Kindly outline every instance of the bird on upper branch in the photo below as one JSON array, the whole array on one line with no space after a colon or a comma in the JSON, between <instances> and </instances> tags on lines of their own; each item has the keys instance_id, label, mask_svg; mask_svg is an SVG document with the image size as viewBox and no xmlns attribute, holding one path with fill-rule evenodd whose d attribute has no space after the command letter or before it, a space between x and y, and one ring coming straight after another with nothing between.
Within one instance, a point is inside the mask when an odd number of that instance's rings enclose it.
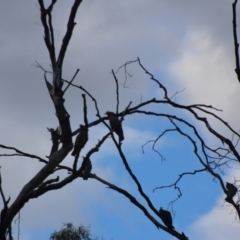
<instances>
[{"instance_id":1,"label":"bird on upper branch","mask_svg":"<svg viewBox=\"0 0 240 240\"><path fill-rule=\"evenodd\" d=\"M166 210L165 210L161 207L159 210L159 215L165 225L170 229L174 229L173 225L172 224L172 217L170 212Z\"/></svg>"},{"instance_id":2,"label":"bird on upper branch","mask_svg":"<svg viewBox=\"0 0 240 240\"><path fill-rule=\"evenodd\" d=\"M227 182L226 184L227 192L228 190L227 194L227 198L226 196L225 201L229 202L230 203L231 203L233 198L236 194L238 189L237 188L237 187L232 184Z\"/></svg>"},{"instance_id":3,"label":"bird on upper branch","mask_svg":"<svg viewBox=\"0 0 240 240\"><path fill-rule=\"evenodd\" d=\"M82 172L83 180L88 180L89 175L92 169L92 167L91 160L89 159L87 159L84 165L85 165L83 171Z\"/></svg>"},{"instance_id":4,"label":"bird on upper branch","mask_svg":"<svg viewBox=\"0 0 240 240\"><path fill-rule=\"evenodd\" d=\"M51 151L49 156L50 156L55 152L58 150L59 144L60 135L58 127L57 129L50 128L50 129L47 130L51 133L52 146Z\"/></svg>"},{"instance_id":5,"label":"bird on upper branch","mask_svg":"<svg viewBox=\"0 0 240 240\"><path fill-rule=\"evenodd\" d=\"M105 114L108 116L110 125L112 130L119 136L119 140L120 142L124 140L124 136L122 127L121 123L116 114L110 111L107 111Z\"/></svg>"},{"instance_id":6,"label":"bird on upper branch","mask_svg":"<svg viewBox=\"0 0 240 240\"><path fill-rule=\"evenodd\" d=\"M74 156L79 155L79 154L81 150L85 145L88 140L88 128L86 126L80 125L80 129L79 133L76 138L73 151L71 155Z\"/></svg>"}]
</instances>

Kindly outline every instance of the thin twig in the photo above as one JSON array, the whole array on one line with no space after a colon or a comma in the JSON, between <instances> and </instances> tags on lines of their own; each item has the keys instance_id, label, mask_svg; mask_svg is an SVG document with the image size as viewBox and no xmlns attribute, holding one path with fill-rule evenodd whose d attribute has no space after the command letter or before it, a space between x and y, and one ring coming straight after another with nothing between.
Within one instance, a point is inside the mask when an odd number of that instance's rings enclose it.
<instances>
[{"instance_id":1,"label":"thin twig","mask_svg":"<svg viewBox=\"0 0 240 240\"><path fill-rule=\"evenodd\" d=\"M74 80L80 70L81 69L77 69L74 75L70 81L69 83L68 81L68 84L64 90L63 91L63 95L65 93L71 84Z\"/></svg>"}]
</instances>

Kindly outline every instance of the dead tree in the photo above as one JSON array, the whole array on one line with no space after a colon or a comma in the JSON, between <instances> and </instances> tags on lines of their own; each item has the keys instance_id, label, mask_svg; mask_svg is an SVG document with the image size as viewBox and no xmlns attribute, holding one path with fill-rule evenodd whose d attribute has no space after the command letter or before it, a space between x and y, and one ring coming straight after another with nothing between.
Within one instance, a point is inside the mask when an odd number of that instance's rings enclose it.
<instances>
[{"instance_id":1,"label":"dead tree","mask_svg":"<svg viewBox=\"0 0 240 240\"><path fill-rule=\"evenodd\" d=\"M0 239L12 239L11 224L14 218L29 200L40 197L50 191L62 188L73 181L80 178L87 179L89 178L98 181L127 198L158 228L168 233L178 239L184 240L188 239L184 233L173 227L170 212L164 210L167 214L167 218L158 210L160 206L155 206L148 195L145 192L138 178L131 168L129 161L122 148L122 142L115 139L114 130L108 123L108 117L101 116L96 99L91 95L90 91L81 86L74 84L73 82L79 70L77 70L71 81L62 79L62 70L64 58L76 23L74 22L77 11L82 1L80 0L75 0L72 6L68 21L67 28L58 56L56 57L54 33L52 22L52 11L57 1L52 0L50 5L46 7L43 0L38 0L41 13L41 20L44 30L44 38L51 62L52 72L52 81L47 80L47 72L42 66L38 65L44 72L45 83L56 112L56 116L60 125L49 129L52 139L52 148L49 156L45 159L38 156L27 153L10 146L0 145L1 149L11 150L15 154L5 154L0 156L23 156L27 158L32 158L45 164L34 177L23 187L12 203L10 198L6 199L0 180L0 191L4 206L1 212L0 225ZM206 172L216 179L219 185L228 198L228 203L232 205L240 218L239 199L232 198L237 194L237 187L229 187L223 180L221 174L231 161L240 162L240 156L237 150L240 134L236 131L226 122L217 115L220 110L210 105L199 104L187 105L183 105L173 101L168 92L167 88L144 67L139 58L126 63L116 71L111 70L116 84L116 110L114 114L119 120L117 121L119 125L128 117L134 114L139 118L143 115L160 119L166 119L171 127L159 133L156 139L151 140L142 146L143 151L146 144L152 144L152 148L161 158L165 158L156 148L156 143L162 138L168 134L173 132L186 139L192 147L196 158L203 168L189 172L184 172L172 183L167 186L160 186L155 188L154 191L168 187L174 187L179 192L178 199L183 195L178 185L181 179L187 175L195 175L202 172ZM138 191L143 199L148 204L148 209L136 199L134 195L124 189L119 187L91 172L91 167L86 168L90 161L91 156L96 153L110 136L125 167L127 172L137 187ZM148 78L162 92L163 98L158 98L154 97L145 101L135 105L131 102L123 109L119 112L119 82L116 74L121 70L125 71L125 75L128 75L127 69L133 64L137 64L140 70L144 72ZM64 105L64 94L70 86L79 89L82 93L84 123L80 123L80 128L72 131L71 126L70 117ZM85 145L88 140L87 131L91 128L95 127L100 124L106 125L106 133L88 152L84 157L80 167L77 167L80 151ZM85 134L84 140L79 148L75 157L73 166L67 166L61 164L68 154L70 155L73 148L73 136L77 135L84 125ZM198 123L202 123L209 134L215 137L220 143L219 147L215 148L206 144L198 127ZM227 130L235 136L237 140L230 139L225 136L216 130L214 126L209 122L210 117L224 125ZM95 103L96 119L91 122L88 121L87 108L87 99L91 99ZM159 110L149 110L154 106L163 105L171 107L173 114ZM59 177L53 178L52 174L60 170L70 173L67 177L60 179ZM191 122L186 118L182 117L174 113L180 111L187 113L193 118L195 122ZM236 73L239 78L239 64L237 59ZM67 85L64 89L63 82ZM239 46L235 43L235 47Z\"/></svg>"}]
</instances>

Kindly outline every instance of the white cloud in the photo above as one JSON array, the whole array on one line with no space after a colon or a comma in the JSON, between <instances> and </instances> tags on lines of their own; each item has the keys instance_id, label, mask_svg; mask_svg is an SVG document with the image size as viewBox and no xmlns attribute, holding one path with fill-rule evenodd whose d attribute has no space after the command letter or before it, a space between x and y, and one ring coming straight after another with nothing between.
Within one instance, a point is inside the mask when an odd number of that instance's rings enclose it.
<instances>
[{"instance_id":1,"label":"white cloud","mask_svg":"<svg viewBox=\"0 0 240 240\"><path fill-rule=\"evenodd\" d=\"M190 32L185 40L184 51L182 55L170 68L174 79L181 89L185 88L185 90L177 96L179 102L187 105L196 104L202 104L211 105L223 111L210 110L215 114L228 123L231 127L237 131L239 130L240 115L236 113L235 104L240 101L239 88L239 84L234 71L234 55L228 52L226 47L216 40L210 32L201 30L201 29ZM208 115L207 118L213 128L224 136L232 140L232 133L219 121ZM211 135L200 126L205 132L207 139L212 143L216 141L216 138ZM201 116L206 117L205 113L199 112Z\"/></svg>"},{"instance_id":2,"label":"white cloud","mask_svg":"<svg viewBox=\"0 0 240 240\"><path fill-rule=\"evenodd\" d=\"M223 198L220 199L219 199L215 207L208 213L202 216L195 222L191 225L188 230L185 231L189 233L189 235L190 239L199 240L211 240L215 239L220 240L225 240L230 239L235 240L239 239L240 232L239 225L239 220L238 220L235 212L230 210L231 209L224 208L220 208L223 203Z\"/></svg>"},{"instance_id":3,"label":"white cloud","mask_svg":"<svg viewBox=\"0 0 240 240\"><path fill-rule=\"evenodd\" d=\"M225 51L226 49L212 38L211 34L205 31L195 31L190 33L185 43L185 50L183 55L172 65L171 70L176 81L180 81L181 86L186 87L186 89L181 95L183 99L187 104L195 103L199 103L211 104L219 108L226 110L232 102L232 98L228 99L235 94L236 88L239 84L235 76L234 67L234 61L233 56L229 56L229 53Z\"/></svg>"},{"instance_id":4,"label":"white cloud","mask_svg":"<svg viewBox=\"0 0 240 240\"><path fill-rule=\"evenodd\" d=\"M239 239L240 232L239 225L239 220L235 210L231 205L225 202L225 197L224 193L222 196L217 199L216 203L209 212L203 215L197 220L185 231L189 233L190 239L203 240L201 239L208 240L216 239L219 240L225 240L230 239L235 240ZM229 182L234 183L234 178L239 176L240 169L233 169L227 173L223 178L224 182L228 181ZM234 199L237 200L237 194Z\"/></svg>"}]
</instances>

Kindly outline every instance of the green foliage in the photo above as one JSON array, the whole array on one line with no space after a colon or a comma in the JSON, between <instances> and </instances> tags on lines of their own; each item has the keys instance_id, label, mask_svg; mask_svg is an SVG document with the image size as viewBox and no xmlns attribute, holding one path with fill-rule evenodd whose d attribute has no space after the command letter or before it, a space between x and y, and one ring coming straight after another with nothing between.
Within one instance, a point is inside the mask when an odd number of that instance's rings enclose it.
<instances>
[{"instance_id":1,"label":"green foliage","mask_svg":"<svg viewBox=\"0 0 240 240\"><path fill-rule=\"evenodd\" d=\"M54 231L51 235L50 240L99 240L99 238L98 237L92 238L90 232L90 227L85 227L84 225L80 224L79 227L74 227L72 223L65 223L64 222L63 227L60 231Z\"/></svg>"}]
</instances>

